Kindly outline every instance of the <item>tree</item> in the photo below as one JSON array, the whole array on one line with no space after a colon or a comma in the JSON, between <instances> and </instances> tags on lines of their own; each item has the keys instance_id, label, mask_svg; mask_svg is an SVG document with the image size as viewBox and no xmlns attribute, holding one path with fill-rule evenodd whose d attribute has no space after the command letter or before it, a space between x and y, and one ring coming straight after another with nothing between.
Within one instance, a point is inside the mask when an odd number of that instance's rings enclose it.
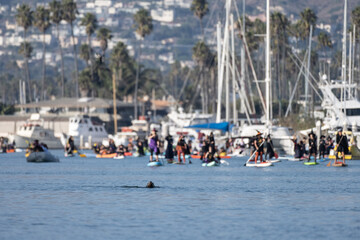
<instances>
[{"instance_id":1,"label":"tree","mask_svg":"<svg viewBox=\"0 0 360 240\"><path fill-rule=\"evenodd\" d=\"M273 45L274 45L272 49L274 49L273 54L276 58L275 60L276 72L274 80L276 87L273 89L277 96L277 98L281 100L285 95L287 93L286 88L287 85L285 81L285 68L286 52L288 49L287 44L288 46L288 37L287 30L290 25L290 23L285 15L279 12L273 12L271 15L271 33L273 41L272 40ZM279 118L281 115L281 106L279 106ZM281 101L278 103L281 104Z\"/></svg>"},{"instance_id":2,"label":"tree","mask_svg":"<svg viewBox=\"0 0 360 240\"><path fill-rule=\"evenodd\" d=\"M74 0L63 0L62 4L63 12L63 19L70 25L72 41L73 45L74 56L75 70L75 94L77 99L79 97L79 93L78 74L77 52L76 47L77 43L75 43L74 31L73 30L74 26L74 22L76 19L76 15L78 14L76 1L75 3Z\"/></svg>"},{"instance_id":3,"label":"tree","mask_svg":"<svg viewBox=\"0 0 360 240\"><path fill-rule=\"evenodd\" d=\"M90 67L89 63L91 60L91 56L92 58L93 51L89 46L88 44L82 44L80 47L80 51L79 55L81 59L82 58L85 62L87 66L88 69ZM93 72L90 68L90 70L93 75Z\"/></svg>"},{"instance_id":4,"label":"tree","mask_svg":"<svg viewBox=\"0 0 360 240\"><path fill-rule=\"evenodd\" d=\"M26 34L28 29L32 26L33 20L33 12L27 4L21 4L17 9L16 17L16 21L19 26L23 27L24 31L23 34L23 38L24 40L22 45L20 46L24 47L23 51L23 55L25 59L25 78L27 82L28 88L28 97L30 101L32 101L31 92L31 85L29 69L28 64L28 54L25 53L27 53L29 49L25 49L29 45L26 41ZM31 51L30 54L31 56Z\"/></svg>"},{"instance_id":5,"label":"tree","mask_svg":"<svg viewBox=\"0 0 360 240\"><path fill-rule=\"evenodd\" d=\"M114 48L113 49L110 58L111 64L111 68L115 73L117 82L121 82L123 81L122 77L123 73L123 69L125 65L125 64L129 64L130 58L127 49L126 45L122 42L118 42ZM113 89L115 89L115 86L113 86Z\"/></svg>"},{"instance_id":6,"label":"tree","mask_svg":"<svg viewBox=\"0 0 360 240\"><path fill-rule=\"evenodd\" d=\"M91 13L86 13L82 19L80 25L85 26L85 30L87 35L88 45L89 54L91 65L91 75L93 78L93 59L91 51L92 51L91 36L95 31L97 29L98 25L97 19L95 15Z\"/></svg>"},{"instance_id":7,"label":"tree","mask_svg":"<svg viewBox=\"0 0 360 240\"><path fill-rule=\"evenodd\" d=\"M148 11L144 9L139 9L134 16L134 26L136 29L136 33L140 36L142 40L148 35L152 32L153 29L152 18L149 12L150 11ZM137 66L136 77L135 86L134 107L134 119L137 119L138 114L137 113L137 105L138 85L139 79L140 65L141 49L141 45L140 43L139 50L139 57Z\"/></svg>"},{"instance_id":8,"label":"tree","mask_svg":"<svg viewBox=\"0 0 360 240\"><path fill-rule=\"evenodd\" d=\"M296 26L300 29L297 30L300 32L300 37L303 41L304 40L309 37L310 31L310 27L312 24L314 30L316 25L317 17L313 10L309 8L305 8L300 14L301 19L299 20L299 24Z\"/></svg>"},{"instance_id":9,"label":"tree","mask_svg":"<svg viewBox=\"0 0 360 240\"><path fill-rule=\"evenodd\" d=\"M356 27L357 39L359 38L360 28L360 6L358 6L352 11L351 15L351 19L352 25L355 25Z\"/></svg>"},{"instance_id":10,"label":"tree","mask_svg":"<svg viewBox=\"0 0 360 240\"><path fill-rule=\"evenodd\" d=\"M102 56L105 57L105 52L108 46L108 41L111 40L112 37L111 32L112 31L107 28L103 27L99 29L98 28L97 34L97 38L100 42L100 47L102 50Z\"/></svg>"},{"instance_id":11,"label":"tree","mask_svg":"<svg viewBox=\"0 0 360 240\"><path fill-rule=\"evenodd\" d=\"M34 24L39 30L43 35L43 64L42 75L41 94L41 99L44 100L44 94L45 96L44 89L46 73L46 58L45 60L46 49L45 34L47 30L50 26L50 11L42 6L38 6L35 12L34 17Z\"/></svg>"},{"instance_id":12,"label":"tree","mask_svg":"<svg viewBox=\"0 0 360 240\"><path fill-rule=\"evenodd\" d=\"M210 48L202 41L200 41L196 43L192 50L193 52L193 58L197 63L199 65L200 73L200 78L198 84L195 85L197 89L194 96L193 97L192 103L194 102L200 89L202 92L202 107L203 113L207 113L208 111L208 85L209 85L207 80L206 83L204 77L205 67L209 67L214 57L210 50ZM201 88L198 86L202 86Z\"/></svg>"},{"instance_id":13,"label":"tree","mask_svg":"<svg viewBox=\"0 0 360 240\"><path fill-rule=\"evenodd\" d=\"M50 9L50 18L52 22L56 25L57 38L59 46L60 53L61 59L61 96L64 97L65 82L64 75L64 61L63 52L60 39L59 32L59 25L60 23L63 19L64 14L63 13L63 9L61 4L60 1L53 0L53 1L49 3Z\"/></svg>"},{"instance_id":14,"label":"tree","mask_svg":"<svg viewBox=\"0 0 360 240\"><path fill-rule=\"evenodd\" d=\"M202 18L209 12L208 4L206 0L193 0L192 4L191 5L190 9L194 14L196 16L199 18L201 31L203 41L204 39L204 31L202 22Z\"/></svg>"}]
</instances>

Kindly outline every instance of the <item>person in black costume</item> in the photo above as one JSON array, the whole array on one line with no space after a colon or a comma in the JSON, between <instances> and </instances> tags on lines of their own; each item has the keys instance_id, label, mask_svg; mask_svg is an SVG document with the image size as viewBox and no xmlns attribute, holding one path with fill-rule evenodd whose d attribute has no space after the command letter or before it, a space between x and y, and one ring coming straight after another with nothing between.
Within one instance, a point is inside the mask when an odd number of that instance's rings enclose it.
<instances>
[{"instance_id":1,"label":"person in black costume","mask_svg":"<svg viewBox=\"0 0 360 240\"><path fill-rule=\"evenodd\" d=\"M165 139L167 142L167 147L165 153L165 158L167 159L168 163L172 163L173 161L174 156L173 145L173 139L171 135L168 135Z\"/></svg>"},{"instance_id":2,"label":"person in black costume","mask_svg":"<svg viewBox=\"0 0 360 240\"><path fill-rule=\"evenodd\" d=\"M139 156L143 156L145 155L143 141L139 139L137 141L137 145Z\"/></svg>"},{"instance_id":3,"label":"person in black costume","mask_svg":"<svg viewBox=\"0 0 360 240\"><path fill-rule=\"evenodd\" d=\"M326 144L325 140L325 136L323 134L320 139L319 148L319 158L325 158Z\"/></svg>"},{"instance_id":4,"label":"person in black costume","mask_svg":"<svg viewBox=\"0 0 360 240\"><path fill-rule=\"evenodd\" d=\"M316 136L312 131L309 135L309 141L308 139L309 146L309 150L308 163L310 160L310 158L313 154L314 158L314 162L316 163L317 146L316 140Z\"/></svg>"},{"instance_id":5,"label":"person in black costume","mask_svg":"<svg viewBox=\"0 0 360 240\"><path fill-rule=\"evenodd\" d=\"M349 153L348 152L348 141L346 136L343 132L342 134L342 130L339 130L336 136L337 150L335 156L336 154L336 162L338 158L338 153L341 153L343 161L343 164L345 164L345 154Z\"/></svg>"},{"instance_id":6,"label":"person in black costume","mask_svg":"<svg viewBox=\"0 0 360 240\"><path fill-rule=\"evenodd\" d=\"M73 154L73 152L75 149L74 140L72 136L70 136L66 145L66 149L64 150L68 153L66 154Z\"/></svg>"},{"instance_id":7,"label":"person in black costume","mask_svg":"<svg viewBox=\"0 0 360 240\"><path fill-rule=\"evenodd\" d=\"M266 139L266 148L267 150L265 156L265 160L267 160L267 156L269 156L269 160L273 158L275 155L274 149L271 137L270 138L270 134L269 134Z\"/></svg>"}]
</instances>

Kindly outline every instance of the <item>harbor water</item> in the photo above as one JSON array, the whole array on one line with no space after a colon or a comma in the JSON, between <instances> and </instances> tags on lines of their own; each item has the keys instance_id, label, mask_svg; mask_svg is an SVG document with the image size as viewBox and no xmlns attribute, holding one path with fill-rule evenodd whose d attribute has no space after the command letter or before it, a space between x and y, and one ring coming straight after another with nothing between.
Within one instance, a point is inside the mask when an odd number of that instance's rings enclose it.
<instances>
[{"instance_id":1,"label":"harbor water","mask_svg":"<svg viewBox=\"0 0 360 240\"><path fill-rule=\"evenodd\" d=\"M54 151L60 158L60 163L27 163L23 153L0 154L0 239L167 239L343 239L359 239L360 233L360 161L348 161L349 166L344 168L326 167L327 161L315 166L306 166L299 162L283 161L267 168L248 168L243 166L246 158L228 158L229 166L203 167L198 159L193 159L191 164L184 165L166 164L161 167L147 167L148 157L117 159L97 159L89 156L85 158L76 157L64 158L61 151ZM150 179L158 188L152 189L143 188Z\"/></svg>"}]
</instances>

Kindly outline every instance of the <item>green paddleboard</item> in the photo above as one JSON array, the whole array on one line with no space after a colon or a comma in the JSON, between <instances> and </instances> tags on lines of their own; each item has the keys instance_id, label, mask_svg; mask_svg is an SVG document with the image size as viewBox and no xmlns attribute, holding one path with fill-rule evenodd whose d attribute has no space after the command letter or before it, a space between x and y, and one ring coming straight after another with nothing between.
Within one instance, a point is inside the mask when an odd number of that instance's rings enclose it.
<instances>
[{"instance_id":1,"label":"green paddleboard","mask_svg":"<svg viewBox=\"0 0 360 240\"><path fill-rule=\"evenodd\" d=\"M316 165L320 163L314 162L304 162L304 165Z\"/></svg>"}]
</instances>

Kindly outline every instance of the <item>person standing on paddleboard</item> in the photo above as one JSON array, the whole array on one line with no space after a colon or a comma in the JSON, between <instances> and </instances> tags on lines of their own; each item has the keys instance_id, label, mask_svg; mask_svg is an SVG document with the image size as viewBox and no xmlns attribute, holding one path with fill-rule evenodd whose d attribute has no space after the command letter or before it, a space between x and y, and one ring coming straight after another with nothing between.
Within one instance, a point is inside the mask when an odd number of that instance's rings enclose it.
<instances>
[{"instance_id":1,"label":"person standing on paddleboard","mask_svg":"<svg viewBox=\"0 0 360 240\"><path fill-rule=\"evenodd\" d=\"M173 147L173 139L171 135L168 135L165 139L167 142L167 146L165 154L165 158L167 159L168 163L172 163L173 161L174 156Z\"/></svg>"},{"instance_id":2,"label":"person standing on paddleboard","mask_svg":"<svg viewBox=\"0 0 360 240\"><path fill-rule=\"evenodd\" d=\"M336 140L337 146L336 153L335 155L336 159L335 161L337 162L339 152L340 153L341 153L343 161L343 164L345 164L345 154L349 153L348 152L348 141L346 135L342 132L342 128L341 130L339 130L336 136Z\"/></svg>"},{"instance_id":3,"label":"person standing on paddleboard","mask_svg":"<svg viewBox=\"0 0 360 240\"><path fill-rule=\"evenodd\" d=\"M259 155L260 157L261 164L263 161L264 163L263 158L264 151L263 148L263 144L264 140L262 136L261 137L261 132L258 131L256 137L254 141L253 140L254 151L256 151L255 156L255 163L256 165Z\"/></svg>"},{"instance_id":4,"label":"person standing on paddleboard","mask_svg":"<svg viewBox=\"0 0 360 240\"><path fill-rule=\"evenodd\" d=\"M150 143L149 142L150 154L150 162L154 161L153 160L153 155L155 152L156 157L156 161L160 161L158 160L159 150L159 142L157 133L156 129L153 129L152 132L149 137Z\"/></svg>"},{"instance_id":5,"label":"person standing on paddleboard","mask_svg":"<svg viewBox=\"0 0 360 240\"><path fill-rule=\"evenodd\" d=\"M308 162L309 162L312 155L314 156L314 162L316 163L317 146L316 141L316 136L313 132L312 130L311 133L309 135L309 141L308 139L309 147L309 151Z\"/></svg>"},{"instance_id":6,"label":"person standing on paddleboard","mask_svg":"<svg viewBox=\"0 0 360 240\"><path fill-rule=\"evenodd\" d=\"M181 163L181 154L183 155L183 159L184 163L186 162L185 159L185 154L187 147L185 140L183 135L180 135L180 136L177 143L176 149L178 157L178 162Z\"/></svg>"},{"instance_id":7,"label":"person standing on paddleboard","mask_svg":"<svg viewBox=\"0 0 360 240\"><path fill-rule=\"evenodd\" d=\"M323 134L320 139L319 150L319 157L321 160L321 156L324 160L325 156L326 144L325 140L325 136Z\"/></svg>"},{"instance_id":8,"label":"person standing on paddleboard","mask_svg":"<svg viewBox=\"0 0 360 240\"><path fill-rule=\"evenodd\" d=\"M274 149L273 146L272 140L270 136L270 134L269 134L266 139L266 149L265 160L267 160L267 156L269 156L269 160L271 160L275 155Z\"/></svg>"}]
</instances>

